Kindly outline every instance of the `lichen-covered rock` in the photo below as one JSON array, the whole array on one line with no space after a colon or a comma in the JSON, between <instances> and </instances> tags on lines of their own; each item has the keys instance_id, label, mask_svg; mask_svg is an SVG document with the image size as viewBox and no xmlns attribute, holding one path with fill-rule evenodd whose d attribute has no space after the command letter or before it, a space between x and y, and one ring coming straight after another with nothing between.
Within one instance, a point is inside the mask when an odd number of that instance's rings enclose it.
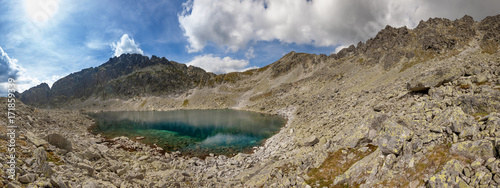
<instances>
[{"instance_id":1,"label":"lichen-covered rock","mask_svg":"<svg viewBox=\"0 0 500 188\"><path fill-rule=\"evenodd\" d=\"M360 160L354 164L343 174L336 177L334 181L335 185L352 182L356 184L359 184L363 182L368 183L377 181L378 177L376 176L379 166L384 163L384 159L380 157L382 153L381 152L380 147L372 153ZM395 156L394 155L390 155L386 157L394 160ZM349 178L352 177L357 177L356 180L352 181ZM368 173L366 176L362 175ZM392 164L395 161L391 161Z\"/></svg>"},{"instance_id":2,"label":"lichen-covered rock","mask_svg":"<svg viewBox=\"0 0 500 188\"><path fill-rule=\"evenodd\" d=\"M401 153L404 142L410 139L412 135L413 134L411 130L399 124L393 120L389 119L383 122L383 127L381 131L380 136L378 139L378 145L384 155L387 155L392 153L396 155L398 155Z\"/></svg>"},{"instance_id":3,"label":"lichen-covered rock","mask_svg":"<svg viewBox=\"0 0 500 188\"><path fill-rule=\"evenodd\" d=\"M32 132L28 131L26 134L27 139L36 146L38 147L48 144L48 142L38 137Z\"/></svg>"},{"instance_id":4,"label":"lichen-covered rock","mask_svg":"<svg viewBox=\"0 0 500 188\"><path fill-rule=\"evenodd\" d=\"M435 174L430 177L427 183L427 187L437 188L444 187L452 187L459 184L460 182L455 178L459 178L458 176L462 171L464 167L464 166L460 161L453 159L449 161L445 164L445 165L441 171Z\"/></svg>"},{"instance_id":5,"label":"lichen-covered rock","mask_svg":"<svg viewBox=\"0 0 500 188\"><path fill-rule=\"evenodd\" d=\"M42 173L45 177L49 177L54 173L53 171L47 162L47 154L44 148L42 147L40 147L36 149L34 153L34 160L33 169L35 169L35 171Z\"/></svg>"},{"instance_id":6,"label":"lichen-covered rock","mask_svg":"<svg viewBox=\"0 0 500 188\"><path fill-rule=\"evenodd\" d=\"M445 83L449 82L458 78L463 74L463 71L457 68L442 68L444 67L423 73L419 76L407 82L407 89L410 91L421 91L428 90L432 87L437 87L442 85Z\"/></svg>"},{"instance_id":7,"label":"lichen-covered rock","mask_svg":"<svg viewBox=\"0 0 500 188\"><path fill-rule=\"evenodd\" d=\"M459 107L452 107L454 108L449 108L435 117L432 122L431 127L450 127L452 131L458 134L460 134L465 128L473 125L474 123L474 119L463 112L461 108Z\"/></svg>"},{"instance_id":8,"label":"lichen-covered rock","mask_svg":"<svg viewBox=\"0 0 500 188\"><path fill-rule=\"evenodd\" d=\"M466 141L453 144L450 150L451 153L454 154L461 155L471 159L481 158L485 160L489 158L495 157L495 149L493 144L492 141L488 140L479 140L475 141Z\"/></svg>"}]
</instances>

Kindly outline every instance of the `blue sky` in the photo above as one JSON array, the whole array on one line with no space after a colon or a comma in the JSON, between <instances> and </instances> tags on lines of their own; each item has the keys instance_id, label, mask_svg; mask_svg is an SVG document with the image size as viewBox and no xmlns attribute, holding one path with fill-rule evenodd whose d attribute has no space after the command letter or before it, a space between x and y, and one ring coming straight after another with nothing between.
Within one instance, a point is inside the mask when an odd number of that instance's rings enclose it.
<instances>
[{"instance_id":1,"label":"blue sky","mask_svg":"<svg viewBox=\"0 0 500 188\"><path fill-rule=\"evenodd\" d=\"M405 0L356 1L340 0L190 0L139 1L125 0L88 0L84 1L68 0L0 0L0 80L4 92L8 76L18 79L18 90L22 91L43 82L51 84L58 79L85 68L98 66L117 54L126 53L140 53L147 56L156 55L181 63L199 66L215 73L221 73L265 66L277 60L290 51L324 54L334 53L342 47L369 39L386 25L415 27L420 20L432 17L459 18L466 14L473 16L477 22L486 16L499 14L500 1L494 0L473 1L461 0L444 0L440 1L424 0L417 1Z\"/></svg>"}]
</instances>

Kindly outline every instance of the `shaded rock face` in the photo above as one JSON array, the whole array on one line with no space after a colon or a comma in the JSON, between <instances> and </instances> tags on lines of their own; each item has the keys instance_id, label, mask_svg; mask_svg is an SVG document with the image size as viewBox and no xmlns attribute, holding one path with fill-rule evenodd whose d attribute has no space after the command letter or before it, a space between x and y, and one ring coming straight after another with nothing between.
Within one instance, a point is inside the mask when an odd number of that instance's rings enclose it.
<instances>
[{"instance_id":1,"label":"shaded rock face","mask_svg":"<svg viewBox=\"0 0 500 188\"><path fill-rule=\"evenodd\" d=\"M154 95L166 95L179 94L200 85L204 85L214 74L205 72L203 69L173 62L166 59L153 56L150 60L148 57L137 54L124 54L119 57L110 58L109 61L98 67L84 69L79 72L73 73L55 82L51 89L45 83L17 95L26 104L41 107L59 107L74 100L78 100L82 101L91 97L106 99L109 98L129 98L137 96Z\"/></svg>"},{"instance_id":2,"label":"shaded rock face","mask_svg":"<svg viewBox=\"0 0 500 188\"><path fill-rule=\"evenodd\" d=\"M469 42L477 32L477 29L473 26L475 22L472 17L466 15L463 18L453 21L441 18L432 18L426 21L421 21L415 29L411 30L405 27L400 28L396 28L389 26L379 32L374 38L370 39L365 43L359 42L356 47L353 45L340 51L336 54L331 55L336 59L340 59L350 55L362 55L366 57L366 64L370 64L383 63L383 67L387 70L394 67L400 61L409 61L413 58L422 59L421 55L441 54L459 48ZM385 53L381 51L389 51L392 53ZM497 20L492 18L491 20Z\"/></svg>"},{"instance_id":3,"label":"shaded rock face","mask_svg":"<svg viewBox=\"0 0 500 188\"><path fill-rule=\"evenodd\" d=\"M50 101L49 94L50 96L50 88L47 83L43 83L39 85L29 89L25 91L21 94L20 93L16 93L18 98L25 103L34 105L35 106L43 106L43 107L47 106Z\"/></svg>"},{"instance_id":4,"label":"shaded rock face","mask_svg":"<svg viewBox=\"0 0 500 188\"><path fill-rule=\"evenodd\" d=\"M407 83L407 89L411 91L417 92L418 91L424 91L428 90L432 87L437 87L456 79L460 77L463 73L460 69L456 68L441 68L434 70L423 73L418 77L414 79L413 79Z\"/></svg>"}]
</instances>

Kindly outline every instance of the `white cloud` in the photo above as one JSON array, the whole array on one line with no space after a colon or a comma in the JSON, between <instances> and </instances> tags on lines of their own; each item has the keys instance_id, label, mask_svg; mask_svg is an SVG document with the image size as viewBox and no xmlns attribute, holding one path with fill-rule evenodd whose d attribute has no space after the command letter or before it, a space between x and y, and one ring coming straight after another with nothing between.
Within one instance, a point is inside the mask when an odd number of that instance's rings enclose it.
<instances>
[{"instance_id":1,"label":"white cloud","mask_svg":"<svg viewBox=\"0 0 500 188\"><path fill-rule=\"evenodd\" d=\"M255 58L254 51L253 47L250 47L245 54L245 56L248 60L249 59Z\"/></svg>"},{"instance_id":2,"label":"white cloud","mask_svg":"<svg viewBox=\"0 0 500 188\"><path fill-rule=\"evenodd\" d=\"M18 60L16 59L10 58L6 52L0 46L0 82L7 82L8 79L11 78L17 79L23 69L22 67L17 64Z\"/></svg>"},{"instance_id":3,"label":"white cloud","mask_svg":"<svg viewBox=\"0 0 500 188\"><path fill-rule=\"evenodd\" d=\"M336 54L337 53L341 50L348 47L347 45L339 45L339 46L335 48L334 52L332 52L332 54Z\"/></svg>"},{"instance_id":4,"label":"white cloud","mask_svg":"<svg viewBox=\"0 0 500 188\"><path fill-rule=\"evenodd\" d=\"M107 48L109 43L104 42L97 40L88 40L90 41L86 41L85 44L86 47L93 50L102 50L106 48Z\"/></svg>"},{"instance_id":5,"label":"white cloud","mask_svg":"<svg viewBox=\"0 0 500 188\"><path fill-rule=\"evenodd\" d=\"M120 41L111 44L111 47L114 51L114 56L119 56L122 54L132 53L143 54L143 51L139 48L139 44L137 43L135 43L134 39L132 39L127 35L129 34L125 34L121 37Z\"/></svg>"},{"instance_id":6,"label":"white cloud","mask_svg":"<svg viewBox=\"0 0 500 188\"><path fill-rule=\"evenodd\" d=\"M259 67L247 67L249 64L248 60L243 60L233 59L230 57L226 57L222 58L218 57L215 57L211 54L207 54L209 55L197 56L190 62L186 64L189 65L200 67L204 69L208 72L212 72L218 74L220 74L232 72L239 72L244 71L250 69L257 68Z\"/></svg>"},{"instance_id":7,"label":"white cloud","mask_svg":"<svg viewBox=\"0 0 500 188\"><path fill-rule=\"evenodd\" d=\"M428 0L421 1L403 0L358 1L340 0L315 0L311 1L301 0L242 0L238 1L230 0L190 0L183 4L184 10L178 17L180 25L189 43L188 52L199 52L210 42L226 47L233 52L245 47L250 41L269 41L276 40L287 43L310 44L317 46L335 46L339 44L351 44L366 40L373 36L387 25L391 25L395 27L407 26L411 28L416 26L420 20L426 20L430 17L443 17L453 19L459 18L467 14L472 16L477 20L486 16L498 14L498 7L500 7L500 1L496 0L473 1L467 0L444 0L440 1Z\"/></svg>"},{"instance_id":8,"label":"white cloud","mask_svg":"<svg viewBox=\"0 0 500 188\"><path fill-rule=\"evenodd\" d=\"M28 73L23 67L19 64L17 59L9 57L9 56L0 46L0 96L5 96L7 93L8 81L9 77L15 79L15 91L22 92L28 89L41 83L46 83L50 86L56 81L62 77L56 75L48 76L41 80Z\"/></svg>"}]
</instances>

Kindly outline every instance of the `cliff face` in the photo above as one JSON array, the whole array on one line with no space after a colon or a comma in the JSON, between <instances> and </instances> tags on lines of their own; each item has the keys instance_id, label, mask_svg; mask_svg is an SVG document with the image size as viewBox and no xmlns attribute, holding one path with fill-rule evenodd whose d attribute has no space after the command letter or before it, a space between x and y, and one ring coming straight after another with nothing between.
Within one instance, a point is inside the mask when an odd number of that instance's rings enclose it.
<instances>
[{"instance_id":1,"label":"cliff face","mask_svg":"<svg viewBox=\"0 0 500 188\"><path fill-rule=\"evenodd\" d=\"M50 87L45 83L43 83L39 85L29 89L23 92L22 94L16 93L18 98L25 103L28 104L35 106L44 106L49 103L50 99L49 97L50 91Z\"/></svg>"},{"instance_id":2,"label":"cliff face","mask_svg":"<svg viewBox=\"0 0 500 188\"><path fill-rule=\"evenodd\" d=\"M138 96L148 96L173 95L182 93L197 86L205 84L214 74L205 72L203 69L173 62L166 59L153 56L150 60L148 57L136 54L124 54L119 57L110 58L109 61L98 67L84 69L79 72L73 73L55 82L50 89L47 84L42 84L24 92L19 94L19 98L26 104L40 107L60 107L71 102L83 101L91 97L103 99L118 98L130 98Z\"/></svg>"}]
</instances>

